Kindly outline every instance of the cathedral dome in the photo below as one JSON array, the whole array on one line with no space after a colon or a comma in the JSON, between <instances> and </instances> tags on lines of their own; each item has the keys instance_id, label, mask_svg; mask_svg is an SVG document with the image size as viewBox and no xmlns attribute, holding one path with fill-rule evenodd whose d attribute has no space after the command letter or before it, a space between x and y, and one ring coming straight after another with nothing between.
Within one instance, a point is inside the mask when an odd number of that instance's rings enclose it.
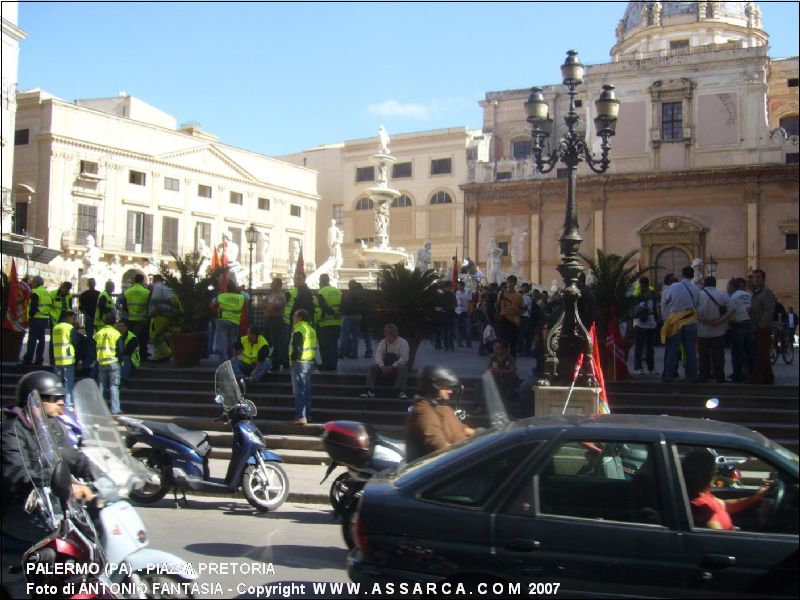
<instances>
[{"instance_id":1,"label":"cathedral dome","mask_svg":"<svg viewBox=\"0 0 800 600\"><path fill-rule=\"evenodd\" d=\"M641 55L690 47L717 44L732 44L738 47L766 46L768 37L762 29L760 9L755 2L717 1L647 1L629 1L624 14L616 29L617 42L611 53L616 61L628 55L635 54Z\"/></svg>"}]
</instances>

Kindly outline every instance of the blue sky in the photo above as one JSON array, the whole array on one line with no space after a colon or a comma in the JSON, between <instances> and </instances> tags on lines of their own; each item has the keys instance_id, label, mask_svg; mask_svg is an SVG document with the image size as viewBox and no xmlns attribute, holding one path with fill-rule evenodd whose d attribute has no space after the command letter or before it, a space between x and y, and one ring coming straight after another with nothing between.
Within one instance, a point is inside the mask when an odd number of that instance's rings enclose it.
<instances>
[{"instance_id":1,"label":"blue sky","mask_svg":"<svg viewBox=\"0 0 800 600\"><path fill-rule=\"evenodd\" d=\"M615 29L627 2L442 3L438 4L382 3L358 4L194 2L178 3L31 3L19 2L19 26L29 34L20 46L19 89L42 88L66 100L113 96L123 90L175 116L180 123L195 120L225 143L273 156L320 145L376 135L378 125L383 123L391 134L455 126L480 127L482 116L477 103L486 92L559 82L565 50L575 47L585 64L608 62ZM759 2L773 58L798 55L798 2Z\"/></svg>"}]
</instances>

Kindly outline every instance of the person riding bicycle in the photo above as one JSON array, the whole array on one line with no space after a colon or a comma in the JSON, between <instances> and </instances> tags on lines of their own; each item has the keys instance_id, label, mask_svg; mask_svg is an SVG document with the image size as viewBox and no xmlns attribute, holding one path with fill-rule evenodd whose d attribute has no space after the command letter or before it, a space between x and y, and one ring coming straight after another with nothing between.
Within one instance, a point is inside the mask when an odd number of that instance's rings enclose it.
<instances>
[{"instance_id":1,"label":"person riding bicycle","mask_svg":"<svg viewBox=\"0 0 800 600\"><path fill-rule=\"evenodd\" d=\"M463 387L455 373L446 368L434 366L426 366L422 371L420 378L419 393L420 397L415 401L406 423L406 460L410 462L431 453L460 442L475 434L475 430L465 425L459 420L449 403L457 401L463 391Z\"/></svg>"}]
</instances>

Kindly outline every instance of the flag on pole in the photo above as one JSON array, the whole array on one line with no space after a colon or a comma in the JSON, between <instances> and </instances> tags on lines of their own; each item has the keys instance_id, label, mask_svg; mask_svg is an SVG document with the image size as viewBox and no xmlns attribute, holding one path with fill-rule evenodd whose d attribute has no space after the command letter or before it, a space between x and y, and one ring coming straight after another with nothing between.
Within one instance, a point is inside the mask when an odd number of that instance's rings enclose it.
<instances>
[{"instance_id":1,"label":"flag on pole","mask_svg":"<svg viewBox=\"0 0 800 600\"><path fill-rule=\"evenodd\" d=\"M28 323L27 306L30 296L30 291L25 289L26 288L18 279L16 264L13 258L9 280L8 306L2 308L6 308L2 324L2 328L13 331L23 332L27 327Z\"/></svg>"},{"instance_id":2,"label":"flag on pole","mask_svg":"<svg viewBox=\"0 0 800 600\"><path fill-rule=\"evenodd\" d=\"M603 373L600 360L600 351L597 337L595 324L592 324L590 331L593 349L590 363L595 377L600 387L600 395L599 414L610 414L611 412L607 397Z\"/></svg>"},{"instance_id":3,"label":"flag on pole","mask_svg":"<svg viewBox=\"0 0 800 600\"><path fill-rule=\"evenodd\" d=\"M222 265L218 253L216 245L213 249L211 262L210 266L210 270L213 271Z\"/></svg>"},{"instance_id":4,"label":"flag on pole","mask_svg":"<svg viewBox=\"0 0 800 600\"><path fill-rule=\"evenodd\" d=\"M614 381L626 380L631 378L630 374L627 368L625 343L621 333L614 308L612 307L610 315L606 339L606 352L608 357L610 352L611 367Z\"/></svg>"},{"instance_id":5,"label":"flag on pole","mask_svg":"<svg viewBox=\"0 0 800 600\"><path fill-rule=\"evenodd\" d=\"M576 364L574 371L572 380L563 409L561 414L566 414L567 407L575 386L577 379L582 367L584 359L585 352L581 352L577 359Z\"/></svg>"},{"instance_id":6,"label":"flag on pole","mask_svg":"<svg viewBox=\"0 0 800 600\"><path fill-rule=\"evenodd\" d=\"M295 270L295 275L301 274L305 276L304 265L304 261L302 248L301 246Z\"/></svg>"},{"instance_id":7,"label":"flag on pole","mask_svg":"<svg viewBox=\"0 0 800 600\"><path fill-rule=\"evenodd\" d=\"M457 249L453 259L453 267L451 281L451 288L453 292L457 291L458 283L458 278L457 255Z\"/></svg>"},{"instance_id":8,"label":"flag on pole","mask_svg":"<svg viewBox=\"0 0 800 600\"><path fill-rule=\"evenodd\" d=\"M227 255L227 241L223 236L222 250L222 254L220 258L220 265L223 266L227 266L229 263Z\"/></svg>"}]
</instances>

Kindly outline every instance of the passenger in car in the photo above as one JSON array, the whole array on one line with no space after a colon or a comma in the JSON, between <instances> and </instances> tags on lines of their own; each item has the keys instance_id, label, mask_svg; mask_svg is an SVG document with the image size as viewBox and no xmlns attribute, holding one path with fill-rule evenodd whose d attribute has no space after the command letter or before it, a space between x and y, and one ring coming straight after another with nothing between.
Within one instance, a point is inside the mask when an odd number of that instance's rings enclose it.
<instances>
[{"instance_id":1,"label":"passenger in car","mask_svg":"<svg viewBox=\"0 0 800 600\"><path fill-rule=\"evenodd\" d=\"M747 498L724 500L715 497L711 492L712 482L716 473L716 460L713 454L706 449L695 449L687 453L682 462L683 475L691 507L694 525L698 527L705 527L714 529L735 530L731 515L744 511L757 505L771 488L774 482L766 480L753 495Z\"/></svg>"}]
</instances>

